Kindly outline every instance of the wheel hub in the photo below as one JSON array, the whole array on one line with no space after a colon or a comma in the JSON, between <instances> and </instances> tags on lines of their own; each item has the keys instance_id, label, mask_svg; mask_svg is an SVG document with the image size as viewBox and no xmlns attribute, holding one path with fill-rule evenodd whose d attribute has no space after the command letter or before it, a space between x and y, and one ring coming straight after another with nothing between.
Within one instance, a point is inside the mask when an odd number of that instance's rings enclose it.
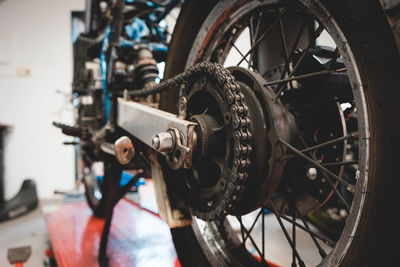
<instances>
[{"instance_id":1,"label":"wheel hub","mask_svg":"<svg viewBox=\"0 0 400 267\"><path fill-rule=\"evenodd\" d=\"M278 143L279 138L289 142L290 136L290 130L284 108L279 101L273 102L273 91L263 87L264 79L258 75L239 67L228 68L239 85L243 103L245 108L230 104L214 81L203 77L187 87L187 118L196 123L197 146L193 158L193 165L191 169L181 173L182 181L179 194L184 203L191 213L205 220L215 219L226 214L241 215L257 208L270 198L280 183L285 163L277 160L285 154L285 148ZM232 109L242 108L248 119L248 132L236 131L237 120L232 113ZM237 166L244 163L237 159L244 155L248 155L247 161L251 162L251 167L247 171L248 177L243 177L237 171ZM240 182L241 178L244 182Z\"/></svg>"},{"instance_id":2,"label":"wheel hub","mask_svg":"<svg viewBox=\"0 0 400 267\"><path fill-rule=\"evenodd\" d=\"M281 181L286 163L279 159L286 154L286 148L279 143L279 140L290 142L291 131L289 121L285 109L279 100L273 101L275 94L272 89L264 87L265 80L259 75L246 69L238 67L228 68L239 82L243 93L247 102L251 119L250 128L253 134L253 150L251 158L252 163L252 167L249 173L249 178L242 196L241 200L231 214L236 215L243 215L259 207L268 201L275 192Z\"/></svg>"}]
</instances>

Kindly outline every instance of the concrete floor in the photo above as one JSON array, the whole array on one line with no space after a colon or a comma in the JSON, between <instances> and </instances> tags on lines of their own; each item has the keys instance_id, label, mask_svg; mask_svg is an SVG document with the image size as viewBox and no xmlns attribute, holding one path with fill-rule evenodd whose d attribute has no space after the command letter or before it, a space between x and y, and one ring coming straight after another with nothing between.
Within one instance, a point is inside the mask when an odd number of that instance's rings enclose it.
<instances>
[{"instance_id":1,"label":"concrete floor","mask_svg":"<svg viewBox=\"0 0 400 267\"><path fill-rule=\"evenodd\" d=\"M66 202L78 202L85 201L85 196L82 194L77 197L70 195L65 198L63 196L50 199L41 200L39 206L34 210L20 217L0 223L0 267L14 266L7 261L7 252L9 248L12 248L26 246L31 246L32 250L31 256L23 266L32 267L45 266L44 261L49 261L45 254L45 251L50 248L50 239L45 222L43 218L43 212L50 212L59 204ZM143 207L155 212L157 212L154 193L152 189L151 179L146 186L140 188L140 195L136 193L127 194L127 198L128 198L138 203Z\"/></svg>"},{"instance_id":2,"label":"concrete floor","mask_svg":"<svg viewBox=\"0 0 400 267\"><path fill-rule=\"evenodd\" d=\"M9 248L25 246L31 246L32 250L32 254L24 266L29 267L33 267L44 266L44 260L46 259L45 250L49 247L48 242L48 236L46 226L40 212L40 206L33 211L16 219L0 223L0 266L12 266L7 259L7 252Z\"/></svg>"}]
</instances>

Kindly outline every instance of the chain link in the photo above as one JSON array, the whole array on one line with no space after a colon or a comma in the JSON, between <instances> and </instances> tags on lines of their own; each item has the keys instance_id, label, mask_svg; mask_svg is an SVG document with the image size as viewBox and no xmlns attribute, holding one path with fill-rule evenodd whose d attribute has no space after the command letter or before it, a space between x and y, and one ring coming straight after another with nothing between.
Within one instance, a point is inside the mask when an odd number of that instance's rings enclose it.
<instances>
[{"instance_id":1,"label":"chain link","mask_svg":"<svg viewBox=\"0 0 400 267\"><path fill-rule=\"evenodd\" d=\"M198 210L188 204L184 204L190 213L203 220L213 220L221 218L228 214L235 206L239 201L244 190L245 184L248 177L248 172L251 162L249 157L252 151L251 141L252 137L250 130L250 118L248 108L245 103L244 96L240 91L240 86L233 75L228 70L218 63L204 62L200 62L183 72L152 87L130 92L130 96L140 96L157 93L195 80L201 76L213 79L219 88L221 88L229 106L230 113L224 115L226 121L232 123L233 129L232 135L234 140L232 169L225 186L224 196L222 200L216 204L215 208L207 212Z\"/></svg>"}]
</instances>

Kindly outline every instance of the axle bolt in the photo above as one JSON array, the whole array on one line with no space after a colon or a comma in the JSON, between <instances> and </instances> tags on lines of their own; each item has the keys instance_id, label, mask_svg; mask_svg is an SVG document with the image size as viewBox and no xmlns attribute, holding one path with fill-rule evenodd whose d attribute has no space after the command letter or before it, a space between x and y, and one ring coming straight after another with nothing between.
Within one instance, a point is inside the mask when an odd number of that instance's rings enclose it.
<instances>
[{"instance_id":1,"label":"axle bolt","mask_svg":"<svg viewBox=\"0 0 400 267\"><path fill-rule=\"evenodd\" d=\"M158 133L154 138L153 136L152 143L153 147L159 152L169 152L173 149L174 145L174 142L172 134L168 132L160 132L162 133Z\"/></svg>"}]
</instances>

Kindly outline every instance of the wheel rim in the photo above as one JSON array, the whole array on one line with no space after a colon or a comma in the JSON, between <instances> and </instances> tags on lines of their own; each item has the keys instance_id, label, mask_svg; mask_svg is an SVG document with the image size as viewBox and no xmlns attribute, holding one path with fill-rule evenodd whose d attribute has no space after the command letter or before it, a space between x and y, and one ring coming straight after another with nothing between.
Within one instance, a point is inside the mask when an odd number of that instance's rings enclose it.
<instances>
[{"instance_id":1,"label":"wheel rim","mask_svg":"<svg viewBox=\"0 0 400 267\"><path fill-rule=\"evenodd\" d=\"M358 150L355 156L357 160L357 182L351 183L356 189L349 206L353 206L347 216L347 222L341 231L336 243L330 249L321 245L315 245L317 253L322 254L321 249L325 249L326 256L321 255L318 261L309 261L301 257L299 248L294 247L289 255L293 257L297 263L304 262L308 265L327 265L340 264L352 243L352 238L355 234L362 214L365 200L365 193L368 182L369 154L369 130L366 103L361 80L355 59L342 31L324 7L313 1L300 1L300 6L294 5L288 6L285 1L265 1L261 3L257 1L243 4L223 1L215 7L205 22L195 41L188 58L186 68L199 61L206 60L218 61L223 64L229 57L229 51L239 49L233 45L225 45L225 50L219 53L219 59L215 55L224 33L229 32L235 42L240 35L230 31L236 23L242 23L241 18L261 12L265 13L285 7L289 8L299 8L318 21L321 26L329 33L335 44L345 65L347 74L352 86L351 90L356 109L358 124ZM239 248L256 247L256 253L263 261L265 257L270 257L265 247L265 233L262 231L261 244L257 246L253 244L261 243L246 232L253 229L252 225L260 224L264 226L267 222L261 207L256 213L255 217L259 219L248 224L242 223L244 218L238 218L241 233L236 233L228 223L231 219L221 222L205 222L194 218L193 229L200 244L211 263L215 265L234 263L238 265L245 264L255 264L252 251ZM301 231L300 226L308 230L311 222L304 222L305 218L300 212L294 212L292 219L297 218L301 225L291 223L292 230ZM283 238L287 238L293 243L294 237L290 230L285 233ZM318 243L323 243L319 238L324 239L317 231L311 241L315 243L314 238L318 239ZM290 220L288 213L287 216L277 216L279 225L285 218ZM276 203L268 206L269 209L276 209ZM343 166L337 176L343 177ZM311 177L312 168L308 168L308 172ZM252 43L256 43L259 39L254 39ZM330 242L329 238L325 238L325 242ZM278 25L285 25L279 20ZM277 80L272 78L266 82ZM345 130L342 135L347 135ZM246 240L244 246L242 240ZM213 29L208 31L203 29ZM251 55L247 58L251 60ZM344 161L345 153L342 160ZM276 88L278 92L280 88Z\"/></svg>"}]
</instances>

